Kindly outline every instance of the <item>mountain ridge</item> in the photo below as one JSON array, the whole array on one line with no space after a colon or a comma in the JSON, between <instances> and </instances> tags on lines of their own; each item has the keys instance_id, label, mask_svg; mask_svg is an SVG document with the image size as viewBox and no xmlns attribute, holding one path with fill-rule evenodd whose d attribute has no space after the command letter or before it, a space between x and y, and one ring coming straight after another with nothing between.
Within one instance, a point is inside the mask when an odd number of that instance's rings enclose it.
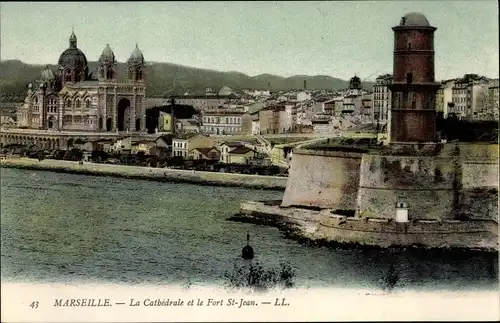
<instances>
[{"instance_id":1,"label":"mountain ridge","mask_svg":"<svg viewBox=\"0 0 500 323\"><path fill-rule=\"evenodd\" d=\"M147 96L152 97L176 94L181 95L187 91L197 94L203 94L207 87L217 90L224 86L228 86L236 90L249 89L268 89L272 91L302 89L305 79L308 90L340 90L348 87L349 81L326 75L297 75L286 77L265 73L254 76L250 76L242 72L232 71L227 72L162 62L148 62L146 66L146 82ZM27 84L39 78L42 69L48 65L54 72L57 66L53 64L30 64L17 60L0 60L0 94L18 94L26 91ZM118 79L125 75L126 63L117 63L117 69ZM95 74L99 62L94 61L88 61L89 71ZM372 89L373 82L363 82L364 89Z\"/></svg>"}]
</instances>

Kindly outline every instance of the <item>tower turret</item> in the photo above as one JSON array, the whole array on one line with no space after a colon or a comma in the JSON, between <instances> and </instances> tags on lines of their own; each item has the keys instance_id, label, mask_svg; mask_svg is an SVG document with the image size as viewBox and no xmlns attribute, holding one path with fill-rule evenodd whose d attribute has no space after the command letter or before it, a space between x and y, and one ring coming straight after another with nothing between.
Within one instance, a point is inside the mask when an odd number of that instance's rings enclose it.
<instances>
[{"instance_id":1,"label":"tower turret","mask_svg":"<svg viewBox=\"0 0 500 323\"><path fill-rule=\"evenodd\" d=\"M143 81L144 79L144 57L141 51L138 47L137 43L136 46L130 57L127 62L128 68L128 79L131 81Z\"/></svg>"},{"instance_id":2,"label":"tower turret","mask_svg":"<svg viewBox=\"0 0 500 323\"><path fill-rule=\"evenodd\" d=\"M114 80L116 77L116 63L114 54L108 43L104 49L98 60L99 64L98 78L100 81L105 80Z\"/></svg>"}]
</instances>

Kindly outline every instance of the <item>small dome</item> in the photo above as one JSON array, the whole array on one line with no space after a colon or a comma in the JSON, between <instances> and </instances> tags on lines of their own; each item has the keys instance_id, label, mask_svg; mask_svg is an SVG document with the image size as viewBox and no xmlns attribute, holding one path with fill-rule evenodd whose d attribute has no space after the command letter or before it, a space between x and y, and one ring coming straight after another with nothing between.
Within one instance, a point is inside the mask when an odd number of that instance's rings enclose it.
<instances>
[{"instance_id":1,"label":"small dome","mask_svg":"<svg viewBox=\"0 0 500 323\"><path fill-rule=\"evenodd\" d=\"M138 44L136 44L136 46L129 59L128 58L128 63L131 64L144 64L144 57L141 51L138 47Z\"/></svg>"},{"instance_id":2,"label":"small dome","mask_svg":"<svg viewBox=\"0 0 500 323\"><path fill-rule=\"evenodd\" d=\"M40 77L40 80L45 81L53 81L55 78L55 76L51 69L50 69L48 65L42 70Z\"/></svg>"},{"instance_id":3,"label":"small dome","mask_svg":"<svg viewBox=\"0 0 500 323\"><path fill-rule=\"evenodd\" d=\"M228 96L233 93L233 90L228 86L224 86L219 90L218 95L221 96Z\"/></svg>"},{"instance_id":4,"label":"small dome","mask_svg":"<svg viewBox=\"0 0 500 323\"><path fill-rule=\"evenodd\" d=\"M110 44L106 44L106 46L103 51L100 57L99 58L99 62L108 61L114 62L115 58L114 54L112 50L109 45Z\"/></svg>"},{"instance_id":5,"label":"small dome","mask_svg":"<svg viewBox=\"0 0 500 323\"><path fill-rule=\"evenodd\" d=\"M414 12L406 14L403 18L402 16L399 26L411 26L428 27L430 26L429 22L425 16L423 14L415 12Z\"/></svg>"}]
</instances>

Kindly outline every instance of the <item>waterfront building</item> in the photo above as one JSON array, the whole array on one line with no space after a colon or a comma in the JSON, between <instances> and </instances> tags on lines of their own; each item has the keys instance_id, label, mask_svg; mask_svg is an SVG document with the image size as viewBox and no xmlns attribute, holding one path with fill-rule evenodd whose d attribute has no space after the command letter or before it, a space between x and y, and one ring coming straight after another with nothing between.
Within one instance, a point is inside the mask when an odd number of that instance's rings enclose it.
<instances>
[{"instance_id":1,"label":"waterfront building","mask_svg":"<svg viewBox=\"0 0 500 323\"><path fill-rule=\"evenodd\" d=\"M28 91L24 103L17 111L18 127L37 129L67 130L92 132L119 131L127 131L142 132L146 131L145 95L146 89L144 80L146 76L144 56L137 45L127 62L127 75L117 75L115 55L107 43L98 61L98 70L90 71L85 53L77 47L77 37L73 31L69 40L69 47L61 54L55 72L47 66L42 70L39 78L28 85Z\"/></svg>"},{"instance_id":2,"label":"waterfront building","mask_svg":"<svg viewBox=\"0 0 500 323\"><path fill-rule=\"evenodd\" d=\"M488 90L489 80L476 74L466 74L463 78L456 80L452 89L452 104L449 113L454 113L458 118L470 120L480 119L481 115L485 114L488 104Z\"/></svg>"},{"instance_id":3,"label":"waterfront building","mask_svg":"<svg viewBox=\"0 0 500 323\"><path fill-rule=\"evenodd\" d=\"M454 84L456 80L452 79L450 80L446 80L442 81L439 88L436 93L436 112L440 112L443 113L443 118L447 118L451 108L452 110L453 108L452 93Z\"/></svg>"},{"instance_id":4,"label":"waterfront building","mask_svg":"<svg viewBox=\"0 0 500 323\"><path fill-rule=\"evenodd\" d=\"M373 120L377 121L377 120L381 123L387 123L389 116L389 112L391 108L391 94L389 86L392 82L393 78L391 74L385 74L377 77L373 89Z\"/></svg>"},{"instance_id":5,"label":"waterfront building","mask_svg":"<svg viewBox=\"0 0 500 323\"><path fill-rule=\"evenodd\" d=\"M196 133L200 133L200 126L199 121L193 118L189 118L191 119L180 119L176 120L175 126L176 128L176 132Z\"/></svg>"},{"instance_id":6,"label":"waterfront building","mask_svg":"<svg viewBox=\"0 0 500 323\"><path fill-rule=\"evenodd\" d=\"M155 141L145 140L140 140L136 141L132 141L131 148L131 153L134 154L141 152L148 154L155 145Z\"/></svg>"},{"instance_id":7,"label":"waterfront building","mask_svg":"<svg viewBox=\"0 0 500 323\"><path fill-rule=\"evenodd\" d=\"M182 134L176 134L172 141L172 153L173 157L180 157L187 158L191 150L197 148L209 148L214 147L215 142L213 138L195 133L186 133Z\"/></svg>"},{"instance_id":8,"label":"waterfront building","mask_svg":"<svg viewBox=\"0 0 500 323\"><path fill-rule=\"evenodd\" d=\"M498 120L499 116L499 79L497 78L495 79L491 79L488 86L488 104L487 113L492 119L493 120Z\"/></svg>"},{"instance_id":9,"label":"waterfront building","mask_svg":"<svg viewBox=\"0 0 500 323\"><path fill-rule=\"evenodd\" d=\"M219 151L221 152L220 157L220 161L224 163L229 163L229 153L234 149L242 147L246 147L244 143L240 142L232 141L228 141L221 143L219 146Z\"/></svg>"},{"instance_id":10,"label":"waterfront building","mask_svg":"<svg viewBox=\"0 0 500 323\"><path fill-rule=\"evenodd\" d=\"M279 102L273 105L268 106L264 108L259 111L259 128L261 134L269 134L286 133L292 131L296 123L297 115L297 110L294 104L288 101L286 102Z\"/></svg>"},{"instance_id":11,"label":"waterfront building","mask_svg":"<svg viewBox=\"0 0 500 323\"><path fill-rule=\"evenodd\" d=\"M190 150L189 155L191 159L198 160L202 159L205 160L219 160L220 158L220 152L216 147L213 147L209 148L195 148Z\"/></svg>"},{"instance_id":12,"label":"waterfront building","mask_svg":"<svg viewBox=\"0 0 500 323\"><path fill-rule=\"evenodd\" d=\"M225 108L221 106L216 108L205 109L202 113L202 126L201 126L203 133L214 135L231 135L250 134L252 130L252 118L250 114L245 111L245 107Z\"/></svg>"},{"instance_id":13,"label":"waterfront building","mask_svg":"<svg viewBox=\"0 0 500 323\"><path fill-rule=\"evenodd\" d=\"M374 120L373 109L373 93L366 93L361 96L361 107L360 114L362 122L370 122Z\"/></svg>"},{"instance_id":14,"label":"waterfront building","mask_svg":"<svg viewBox=\"0 0 500 323\"><path fill-rule=\"evenodd\" d=\"M244 146L242 147L237 147L230 150L226 154L226 163L247 164L249 160L256 157L257 153L252 149L248 147Z\"/></svg>"}]
</instances>

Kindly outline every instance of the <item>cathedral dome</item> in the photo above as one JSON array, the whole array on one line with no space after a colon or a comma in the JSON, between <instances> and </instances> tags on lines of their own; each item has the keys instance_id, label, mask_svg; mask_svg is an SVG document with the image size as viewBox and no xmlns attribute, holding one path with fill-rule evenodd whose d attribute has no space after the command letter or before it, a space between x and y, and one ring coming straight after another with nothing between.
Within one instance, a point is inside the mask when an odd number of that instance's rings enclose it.
<instances>
[{"instance_id":1,"label":"cathedral dome","mask_svg":"<svg viewBox=\"0 0 500 323\"><path fill-rule=\"evenodd\" d=\"M402 17L399 25L405 27L405 26L412 27L429 27L430 25L427 19L423 14L415 12L414 12L406 14L404 17Z\"/></svg>"},{"instance_id":2,"label":"cathedral dome","mask_svg":"<svg viewBox=\"0 0 500 323\"><path fill-rule=\"evenodd\" d=\"M58 65L65 67L71 66L74 67L76 66L85 67L87 66L87 60L83 52L76 48L67 48L61 55L58 62Z\"/></svg>"},{"instance_id":3,"label":"cathedral dome","mask_svg":"<svg viewBox=\"0 0 500 323\"><path fill-rule=\"evenodd\" d=\"M58 63L59 66L64 68L67 67L80 67L84 69L87 67L87 60L83 52L77 48L77 40L76 36L73 31L69 40L70 46L60 56Z\"/></svg>"},{"instance_id":4,"label":"cathedral dome","mask_svg":"<svg viewBox=\"0 0 500 323\"><path fill-rule=\"evenodd\" d=\"M108 43L106 46L103 51L100 57L99 58L99 62L101 62L108 61L113 62L115 61L115 57L113 52Z\"/></svg>"},{"instance_id":5,"label":"cathedral dome","mask_svg":"<svg viewBox=\"0 0 500 323\"><path fill-rule=\"evenodd\" d=\"M53 81L55 78L55 76L51 69L47 65L42 71L40 76L40 80L43 81Z\"/></svg>"},{"instance_id":6,"label":"cathedral dome","mask_svg":"<svg viewBox=\"0 0 500 323\"><path fill-rule=\"evenodd\" d=\"M144 64L144 57L140 49L139 50L137 43L136 46L129 59L128 58L128 63L131 64L137 65L138 64Z\"/></svg>"}]
</instances>

